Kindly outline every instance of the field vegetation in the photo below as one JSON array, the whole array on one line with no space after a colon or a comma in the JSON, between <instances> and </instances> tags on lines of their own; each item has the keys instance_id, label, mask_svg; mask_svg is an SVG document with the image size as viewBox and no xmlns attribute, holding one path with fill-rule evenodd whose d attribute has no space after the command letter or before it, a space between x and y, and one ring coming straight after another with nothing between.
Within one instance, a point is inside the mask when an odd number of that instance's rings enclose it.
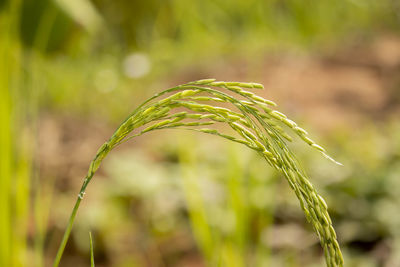
<instances>
[{"instance_id":1,"label":"field vegetation","mask_svg":"<svg viewBox=\"0 0 400 267\"><path fill-rule=\"evenodd\" d=\"M293 142L285 142L317 191L325 200L347 267L400 267L400 151L400 102L399 85L400 47L399 26L400 4L390 0L301 1L295 0L202 1L50 0L2 0L0 4L0 177L0 266L52 266L82 181L95 154L131 112L147 99L167 88L211 77L219 81L256 82L264 85L264 90L242 88L278 104L277 109L309 131L308 137L324 147L330 156L344 165L340 167L304 145L305 139L292 132ZM226 107L238 113L236 106L216 102L221 109L211 109L204 93L174 99L173 105L181 105L176 112L165 117L171 123L190 123L177 114L191 108L191 113L206 111L211 114L201 119L208 123L223 120L211 130L205 125L195 128L211 134L177 130L151 131L117 147L105 158L87 190L59 266L89 266L92 258L97 266L325 266L324 250L315 232L315 222L308 223L298 199L280 168L271 168L261 156L263 152L244 130L232 123L237 114L221 115ZM226 133L232 128L251 148L219 138L216 133ZM227 93L212 80L184 88L195 91L213 85ZM288 132L296 127L274 112ZM264 153L272 167L275 162ZM262 134L255 139L265 140Z\"/></svg>"}]
</instances>

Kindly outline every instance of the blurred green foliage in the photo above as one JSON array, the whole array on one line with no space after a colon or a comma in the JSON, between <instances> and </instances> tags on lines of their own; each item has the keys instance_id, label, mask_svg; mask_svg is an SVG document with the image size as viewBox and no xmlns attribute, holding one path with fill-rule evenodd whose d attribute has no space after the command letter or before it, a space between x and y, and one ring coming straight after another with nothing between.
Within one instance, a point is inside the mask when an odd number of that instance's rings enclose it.
<instances>
[{"instance_id":1,"label":"blurred green foliage","mask_svg":"<svg viewBox=\"0 0 400 267\"><path fill-rule=\"evenodd\" d=\"M218 64L229 74L230 65L251 62L246 78L260 80L259 64L268 52L298 49L319 54L325 47L340 46L354 38L364 41L381 32L399 32L399 1L384 0L304 1L296 0L196 1L58 0L0 0L0 122L2 126L0 142L0 266L43 266L51 260L70 211L81 173L68 173L57 173L57 166L46 172L40 164L42 148L38 146L38 135L44 116L51 114L56 121L62 121L67 116L85 121L76 123L79 131L70 131L79 138L87 124L96 120L113 125L121 120L135 106L155 91L185 81L212 75ZM67 250L64 266L87 266L90 253L87 231L93 230L96 264L108 266L322 266L322 256L318 245L286 183L253 155L237 147L194 136L190 139L170 133L159 137L152 135L142 148L136 147L115 154L106 163L102 177L98 177L89 190L85 205L78 217L73 239ZM326 198L345 253L346 266L396 266L400 260L399 174L400 126L398 119L376 123L367 117L371 124L334 131L322 137L322 141L345 166L340 168L319 158L319 154L303 151L301 160L316 186ZM58 148L56 156L77 157Z\"/></svg>"}]
</instances>

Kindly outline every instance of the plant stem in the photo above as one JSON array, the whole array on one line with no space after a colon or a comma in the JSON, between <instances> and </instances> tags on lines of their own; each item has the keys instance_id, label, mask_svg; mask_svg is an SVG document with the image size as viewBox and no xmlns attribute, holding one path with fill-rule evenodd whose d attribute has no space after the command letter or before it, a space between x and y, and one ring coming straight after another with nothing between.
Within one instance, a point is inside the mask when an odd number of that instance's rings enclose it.
<instances>
[{"instance_id":1,"label":"plant stem","mask_svg":"<svg viewBox=\"0 0 400 267\"><path fill-rule=\"evenodd\" d=\"M68 225L64 233L62 241L57 252L57 254L53 264L53 267L57 267L58 266L60 261L66 245L72 229L74 220L81 201L82 200L79 196L78 199L77 199L74 207L69 220Z\"/></svg>"},{"instance_id":2,"label":"plant stem","mask_svg":"<svg viewBox=\"0 0 400 267\"><path fill-rule=\"evenodd\" d=\"M90 231L89 234L90 242L90 246L91 262L90 260L91 264L91 267L95 267L94 259L94 255L93 242L92 235Z\"/></svg>"},{"instance_id":3,"label":"plant stem","mask_svg":"<svg viewBox=\"0 0 400 267\"><path fill-rule=\"evenodd\" d=\"M86 188L92 177L93 177L94 173L92 172L90 176L88 176L85 178L80 191L74 207L70 216L67 227L64 233L63 238L58 249L56 257L53 264L53 267L58 267L65 248L71 232L76 215L81 202L85 193Z\"/></svg>"}]
</instances>

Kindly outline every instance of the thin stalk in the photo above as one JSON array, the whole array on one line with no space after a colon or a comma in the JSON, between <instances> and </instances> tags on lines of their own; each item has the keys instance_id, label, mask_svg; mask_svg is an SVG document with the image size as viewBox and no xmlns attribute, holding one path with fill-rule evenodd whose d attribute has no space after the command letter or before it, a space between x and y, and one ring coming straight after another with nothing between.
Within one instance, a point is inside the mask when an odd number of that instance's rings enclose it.
<instances>
[{"instance_id":1,"label":"thin stalk","mask_svg":"<svg viewBox=\"0 0 400 267\"><path fill-rule=\"evenodd\" d=\"M92 236L91 232L89 232L90 244L90 248L91 262L90 260L91 264L91 267L95 267L94 256L94 252L93 243Z\"/></svg>"},{"instance_id":2,"label":"thin stalk","mask_svg":"<svg viewBox=\"0 0 400 267\"><path fill-rule=\"evenodd\" d=\"M77 199L74 207L72 212L66 229L64 233L63 238L60 245L59 249L58 249L56 257L53 264L53 267L57 267L58 266L64 251L66 245L70 235L73 225L78 209L82 199L79 196L78 199Z\"/></svg>"},{"instance_id":3,"label":"thin stalk","mask_svg":"<svg viewBox=\"0 0 400 267\"><path fill-rule=\"evenodd\" d=\"M64 233L63 238L61 242L55 259L53 265L53 267L55 267L59 266L60 261L64 251L71 232L72 230L74 221L79 207L85 193L86 188L88 184L92 177L93 177L94 173L92 173L91 176L88 176L85 178L80 191L69 219L67 227Z\"/></svg>"}]
</instances>

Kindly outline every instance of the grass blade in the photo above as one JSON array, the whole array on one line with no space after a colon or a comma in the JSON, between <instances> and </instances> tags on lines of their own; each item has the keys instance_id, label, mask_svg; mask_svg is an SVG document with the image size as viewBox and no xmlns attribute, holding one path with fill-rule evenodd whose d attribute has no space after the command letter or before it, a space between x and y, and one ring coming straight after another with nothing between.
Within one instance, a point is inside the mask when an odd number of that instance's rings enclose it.
<instances>
[{"instance_id":1,"label":"grass blade","mask_svg":"<svg viewBox=\"0 0 400 267\"><path fill-rule=\"evenodd\" d=\"M91 263L91 267L95 267L94 258L94 253L93 244L92 235L90 231L89 233L90 243L90 247Z\"/></svg>"}]
</instances>

